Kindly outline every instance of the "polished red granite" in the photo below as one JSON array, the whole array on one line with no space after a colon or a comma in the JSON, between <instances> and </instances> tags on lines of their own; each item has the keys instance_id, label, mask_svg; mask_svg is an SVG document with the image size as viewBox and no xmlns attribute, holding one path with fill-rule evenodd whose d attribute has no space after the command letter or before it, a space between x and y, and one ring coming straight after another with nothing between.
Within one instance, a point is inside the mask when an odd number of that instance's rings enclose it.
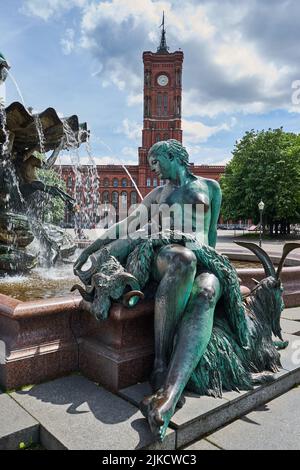
<instances>
[{"instance_id":1,"label":"polished red granite","mask_svg":"<svg viewBox=\"0 0 300 470\"><path fill-rule=\"evenodd\" d=\"M22 302L7 296L0 294L0 386L4 389L12 389L26 385L45 381L77 371L113 391L120 389L145 380L150 373L153 361L153 301L142 301L132 308L127 308L118 303L113 304L108 320L98 322L88 313L80 309L81 296L73 294L64 297L26 302ZM284 299L286 307L300 306L300 267L286 267L281 276L284 287ZM255 284L252 278L259 280L264 277L263 269L238 269L238 274L244 287L252 288Z\"/></svg>"}]
</instances>

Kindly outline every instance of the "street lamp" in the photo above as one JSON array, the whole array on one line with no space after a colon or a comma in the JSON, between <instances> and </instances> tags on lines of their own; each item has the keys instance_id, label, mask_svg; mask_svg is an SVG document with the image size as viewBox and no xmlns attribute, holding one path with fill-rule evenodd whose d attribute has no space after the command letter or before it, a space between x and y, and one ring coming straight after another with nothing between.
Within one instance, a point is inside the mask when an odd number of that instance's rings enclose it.
<instances>
[{"instance_id":1,"label":"street lamp","mask_svg":"<svg viewBox=\"0 0 300 470\"><path fill-rule=\"evenodd\" d=\"M263 201L261 200L258 205L259 210L260 214L260 230L259 245L261 248L262 244L262 216L265 205Z\"/></svg>"}]
</instances>

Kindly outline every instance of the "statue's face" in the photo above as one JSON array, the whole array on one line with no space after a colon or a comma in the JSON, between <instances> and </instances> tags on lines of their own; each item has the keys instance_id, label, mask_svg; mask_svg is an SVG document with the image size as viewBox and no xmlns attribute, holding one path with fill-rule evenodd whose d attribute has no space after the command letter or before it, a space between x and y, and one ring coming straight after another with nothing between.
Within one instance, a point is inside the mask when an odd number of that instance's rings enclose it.
<instances>
[{"instance_id":1,"label":"statue's face","mask_svg":"<svg viewBox=\"0 0 300 470\"><path fill-rule=\"evenodd\" d=\"M164 151L160 150L159 152L153 152L149 155L148 159L151 170L155 172L158 178L163 179L171 179L174 172L174 168L175 160L169 158L168 154Z\"/></svg>"}]
</instances>

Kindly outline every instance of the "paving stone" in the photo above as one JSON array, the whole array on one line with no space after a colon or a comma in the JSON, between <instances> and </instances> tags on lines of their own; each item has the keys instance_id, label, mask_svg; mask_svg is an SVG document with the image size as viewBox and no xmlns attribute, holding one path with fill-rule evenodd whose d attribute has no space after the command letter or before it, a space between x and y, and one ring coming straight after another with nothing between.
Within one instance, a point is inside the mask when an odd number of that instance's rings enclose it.
<instances>
[{"instance_id":1,"label":"paving stone","mask_svg":"<svg viewBox=\"0 0 300 470\"><path fill-rule=\"evenodd\" d=\"M184 450L188 451L192 451L197 450L195 451L202 450L219 450L221 449L212 444L207 440L206 439L202 439L186 447L185 448Z\"/></svg>"},{"instance_id":2,"label":"paving stone","mask_svg":"<svg viewBox=\"0 0 300 470\"><path fill-rule=\"evenodd\" d=\"M295 334L299 333L300 336L300 322L296 321L289 320L287 319L281 318L281 323L280 321L281 327L283 332L290 334Z\"/></svg>"},{"instance_id":3,"label":"paving stone","mask_svg":"<svg viewBox=\"0 0 300 470\"><path fill-rule=\"evenodd\" d=\"M175 449L175 432L169 429L163 444L154 443L147 421L136 407L119 397L105 390L89 380L81 376L69 376L46 383L34 386L31 390L26 392L21 391L12 393L13 398L35 417L41 424L41 444L48 449L68 449L125 450L146 448L151 449Z\"/></svg>"},{"instance_id":4,"label":"paving stone","mask_svg":"<svg viewBox=\"0 0 300 470\"><path fill-rule=\"evenodd\" d=\"M290 308L284 309L281 315L281 318L284 319L296 321L299 321L300 323L300 307L292 307L294 308Z\"/></svg>"},{"instance_id":5,"label":"paving stone","mask_svg":"<svg viewBox=\"0 0 300 470\"><path fill-rule=\"evenodd\" d=\"M20 443L24 443L27 445L39 442L39 423L8 395L0 392L0 450L13 450L18 449Z\"/></svg>"},{"instance_id":6,"label":"paving stone","mask_svg":"<svg viewBox=\"0 0 300 470\"><path fill-rule=\"evenodd\" d=\"M290 363L293 352L292 347L294 339L298 339L299 343L299 357L300 355L300 337L284 334L284 339L289 339L290 343L287 349L282 352L282 361L285 368L279 371L275 376L275 380L269 383L256 386L254 390L237 392L233 391L223 393L222 399L217 399L209 397L186 394L186 404L173 415L170 426L177 430L177 448L183 446L199 437L203 436L231 421L253 410L258 406L291 389L296 383L300 383L300 367ZM151 394L151 389L149 383L143 383L123 389L119 392L121 396L137 406L144 396Z\"/></svg>"},{"instance_id":7,"label":"paving stone","mask_svg":"<svg viewBox=\"0 0 300 470\"><path fill-rule=\"evenodd\" d=\"M224 399L216 398L205 396L200 396L189 393L185 393L185 403L183 407L177 410L172 418L171 423L175 428L177 428L193 420L200 415L207 413L222 405L226 405L228 400ZM143 397L151 394L151 388L148 382L138 384L124 389L119 392L120 395L128 400L138 406Z\"/></svg>"},{"instance_id":8,"label":"paving stone","mask_svg":"<svg viewBox=\"0 0 300 470\"><path fill-rule=\"evenodd\" d=\"M144 397L152 394L152 390L150 385L149 382L143 382L123 389L118 392L119 396L122 397L130 402L136 406L139 407L139 403L141 402Z\"/></svg>"},{"instance_id":9,"label":"paving stone","mask_svg":"<svg viewBox=\"0 0 300 470\"><path fill-rule=\"evenodd\" d=\"M231 424L210 435L208 439L213 444L223 449L232 450L285 450L300 449L300 388L298 387L275 399Z\"/></svg>"}]
</instances>

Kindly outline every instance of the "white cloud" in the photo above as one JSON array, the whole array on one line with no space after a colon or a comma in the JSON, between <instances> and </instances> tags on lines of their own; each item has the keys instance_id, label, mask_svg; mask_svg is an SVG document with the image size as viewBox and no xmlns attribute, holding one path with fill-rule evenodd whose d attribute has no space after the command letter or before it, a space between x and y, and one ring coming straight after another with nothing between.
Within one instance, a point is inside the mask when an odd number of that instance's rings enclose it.
<instances>
[{"instance_id":1,"label":"white cloud","mask_svg":"<svg viewBox=\"0 0 300 470\"><path fill-rule=\"evenodd\" d=\"M182 127L185 141L189 144L195 144L205 142L212 136L222 131L228 131L235 125L236 121L233 117L229 123L222 123L218 125L212 126L208 126L199 121L192 121L184 119L182 121Z\"/></svg>"},{"instance_id":2,"label":"white cloud","mask_svg":"<svg viewBox=\"0 0 300 470\"><path fill-rule=\"evenodd\" d=\"M232 156L230 151L226 149L215 147L204 146L198 145L186 145L187 150L190 156L190 161L197 165L226 165Z\"/></svg>"},{"instance_id":3,"label":"white cloud","mask_svg":"<svg viewBox=\"0 0 300 470\"><path fill-rule=\"evenodd\" d=\"M217 1L213 0L197 2L190 0L183 2L176 0L141 0L137 2L133 0L25 0L22 11L47 20L74 7L80 7L80 26L76 34L78 45L88 51L97 63L95 76L99 77L104 87L113 85L127 94L127 105L132 106L141 104L142 78L141 54L143 50L155 50L158 44L161 13L165 11L168 44L171 51L181 47L185 54L183 84L183 112L185 116L217 116L222 113L262 113L277 109L293 110L290 100L290 82L300 77L297 45L299 37L297 19L300 8L295 2L288 2L289 9L281 2L273 0L273 8L266 8L265 3L254 0L243 4L234 0ZM65 53L70 53L74 47L74 37L63 37L62 44Z\"/></svg>"},{"instance_id":4,"label":"white cloud","mask_svg":"<svg viewBox=\"0 0 300 470\"><path fill-rule=\"evenodd\" d=\"M130 147L126 146L122 148L121 152L124 157L128 157L135 158L135 165L137 162L137 158L138 154L137 149L136 147Z\"/></svg>"},{"instance_id":5,"label":"white cloud","mask_svg":"<svg viewBox=\"0 0 300 470\"><path fill-rule=\"evenodd\" d=\"M46 21L50 19L54 15L60 14L75 7L81 8L85 6L88 0L25 0L21 8L21 12L29 16L35 16L40 18Z\"/></svg>"},{"instance_id":6,"label":"white cloud","mask_svg":"<svg viewBox=\"0 0 300 470\"><path fill-rule=\"evenodd\" d=\"M117 129L115 133L124 134L128 139L133 140L139 140L141 136L142 126L142 125L136 122L128 120L127 118L122 121L122 126Z\"/></svg>"},{"instance_id":7,"label":"white cloud","mask_svg":"<svg viewBox=\"0 0 300 470\"><path fill-rule=\"evenodd\" d=\"M127 98L127 102L128 106L132 106L141 105L143 102L143 94L141 93L133 94L135 93L130 93Z\"/></svg>"},{"instance_id":8,"label":"white cloud","mask_svg":"<svg viewBox=\"0 0 300 470\"><path fill-rule=\"evenodd\" d=\"M74 50L75 46L74 37L75 39L75 33L74 29L70 28L68 28L65 32L64 36L61 38L61 42L62 50L65 55L68 55Z\"/></svg>"}]
</instances>

